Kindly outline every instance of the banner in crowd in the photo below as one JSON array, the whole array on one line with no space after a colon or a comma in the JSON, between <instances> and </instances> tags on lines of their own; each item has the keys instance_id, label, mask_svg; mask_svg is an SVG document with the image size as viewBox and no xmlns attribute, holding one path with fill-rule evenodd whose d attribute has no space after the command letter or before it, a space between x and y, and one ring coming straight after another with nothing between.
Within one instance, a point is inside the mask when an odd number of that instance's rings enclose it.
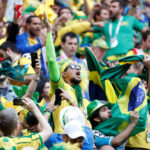
<instances>
[{"instance_id":1,"label":"banner in crowd","mask_svg":"<svg viewBox=\"0 0 150 150\"><path fill-rule=\"evenodd\" d=\"M90 100L96 100L94 99L103 100L109 101L108 102L113 104L117 101L117 97L113 87L109 80L101 81L101 76L102 78L101 72L102 74L103 69L99 63L96 59L91 51L86 47L85 49L86 53L86 57L89 73L89 92Z\"/></svg>"}]
</instances>

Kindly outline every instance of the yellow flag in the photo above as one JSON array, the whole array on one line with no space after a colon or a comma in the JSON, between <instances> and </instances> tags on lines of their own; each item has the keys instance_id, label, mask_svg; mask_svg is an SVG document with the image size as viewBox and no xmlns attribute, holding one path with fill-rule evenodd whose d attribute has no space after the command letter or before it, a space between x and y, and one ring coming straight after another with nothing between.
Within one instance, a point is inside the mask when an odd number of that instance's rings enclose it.
<instances>
[{"instance_id":1,"label":"yellow flag","mask_svg":"<svg viewBox=\"0 0 150 150\"><path fill-rule=\"evenodd\" d=\"M36 13L34 14L38 16L42 19L44 19L44 12L45 12L48 18L50 23L53 24L55 19L57 16L50 6L45 4L41 4L36 10L34 13Z\"/></svg>"}]
</instances>

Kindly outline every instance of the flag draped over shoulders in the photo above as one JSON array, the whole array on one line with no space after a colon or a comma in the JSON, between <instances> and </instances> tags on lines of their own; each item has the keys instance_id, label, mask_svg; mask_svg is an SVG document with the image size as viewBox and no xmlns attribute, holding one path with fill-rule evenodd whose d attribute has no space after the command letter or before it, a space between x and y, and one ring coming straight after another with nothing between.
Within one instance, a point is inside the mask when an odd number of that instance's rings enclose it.
<instances>
[{"instance_id":1,"label":"flag draped over shoulders","mask_svg":"<svg viewBox=\"0 0 150 150\"><path fill-rule=\"evenodd\" d=\"M126 128L130 122L130 115L134 110L138 111L140 116L139 119L138 123L132 132L130 136L132 136L140 132L145 130L147 117L147 109L148 111L147 102L147 96L144 88L141 82L140 78L134 77L129 77L131 76L123 78L125 83L126 81L126 87L124 91L122 91L122 93L120 97L116 103L111 107L112 118L103 122L96 127L95 130L98 130L102 132L103 134L108 135L116 136Z\"/></svg>"},{"instance_id":2,"label":"flag draped over shoulders","mask_svg":"<svg viewBox=\"0 0 150 150\"><path fill-rule=\"evenodd\" d=\"M97 130L101 132L106 135L112 136L116 136L117 135L121 132L126 129L130 122L130 115L134 110L138 111L140 116L139 119L138 123L135 128L132 132L130 136L134 135L144 130L145 130L147 117L147 109L148 111L147 102L147 96L144 88L141 82L141 79L132 75L129 75L121 79L122 73L125 68L125 72L129 69L130 65L135 63L139 61L143 61L143 56L132 56L121 59L118 65L116 65L120 67L113 67L104 70L97 60L96 59L90 50L86 47L85 49L86 53L86 57L88 66L89 74L89 78L90 82L89 86L90 98L92 94L92 100L96 99L103 100L107 100L109 104L110 102L112 107L111 108L112 118L109 119L101 123L97 126L96 126L94 130ZM104 72L109 74L114 72L113 76L110 76L112 80L117 81L116 83L119 88L120 92L117 97L115 86L112 86L111 81L110 83L109 77L105 78L102 80L104 73L103 75ZM102 93L106 99L102 99L101 97Z\"/></svg>"}]
</instances>

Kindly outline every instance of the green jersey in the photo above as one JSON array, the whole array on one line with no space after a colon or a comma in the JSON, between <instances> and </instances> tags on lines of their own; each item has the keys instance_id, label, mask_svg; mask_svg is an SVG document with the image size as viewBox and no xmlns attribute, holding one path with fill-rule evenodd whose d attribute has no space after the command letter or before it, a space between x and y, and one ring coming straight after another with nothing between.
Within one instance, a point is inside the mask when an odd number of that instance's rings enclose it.
<instances>
[{"instance_id":1,"label":"green jersey","mask_svg":"<svg viewBox=\"0 0 150 150\"><path fill-rule=\"evenodd\" d=\"M134 30L139 31L141 31L144 27L144 25L138 21L135 17L131 16L123 16L118 33L116 34L116 32L120 19L112 21L108 21L107 24L106 22L104 28L99 29L99 31L103 32L103 33L105 36L106 41L108 46L111 47L111 39L115 38L116 35L117 45L116 46L111 48L112 49L107 50L106 55L106 57L114 55L120 55L125 54L130 50L134 48L134 40L133 42L134 34ZM110 29L110 24L112 24L112 29ZM94 28L94 30L97 30L97 28ZM112 35L111 35L110 31L111 32L112 30Z\"/></svg>"}]
</instances>

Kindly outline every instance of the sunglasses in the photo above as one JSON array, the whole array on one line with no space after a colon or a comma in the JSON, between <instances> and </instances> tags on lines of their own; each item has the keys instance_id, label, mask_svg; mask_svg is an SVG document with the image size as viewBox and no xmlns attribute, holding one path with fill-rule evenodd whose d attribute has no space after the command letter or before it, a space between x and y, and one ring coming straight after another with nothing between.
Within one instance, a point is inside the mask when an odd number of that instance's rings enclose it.
<instances>
[{"instance_id":1,"label":"sunglasses","mask_svg":"<svg viewBox=\"0 0 150 150\"><path fill-rule=\"evenodd\" d=\"M68 70L68 68L75 69L77 69L81 70L81 66L72 64L68 65L65 69L64 72Z\"/></svg>"}]
</instances>

